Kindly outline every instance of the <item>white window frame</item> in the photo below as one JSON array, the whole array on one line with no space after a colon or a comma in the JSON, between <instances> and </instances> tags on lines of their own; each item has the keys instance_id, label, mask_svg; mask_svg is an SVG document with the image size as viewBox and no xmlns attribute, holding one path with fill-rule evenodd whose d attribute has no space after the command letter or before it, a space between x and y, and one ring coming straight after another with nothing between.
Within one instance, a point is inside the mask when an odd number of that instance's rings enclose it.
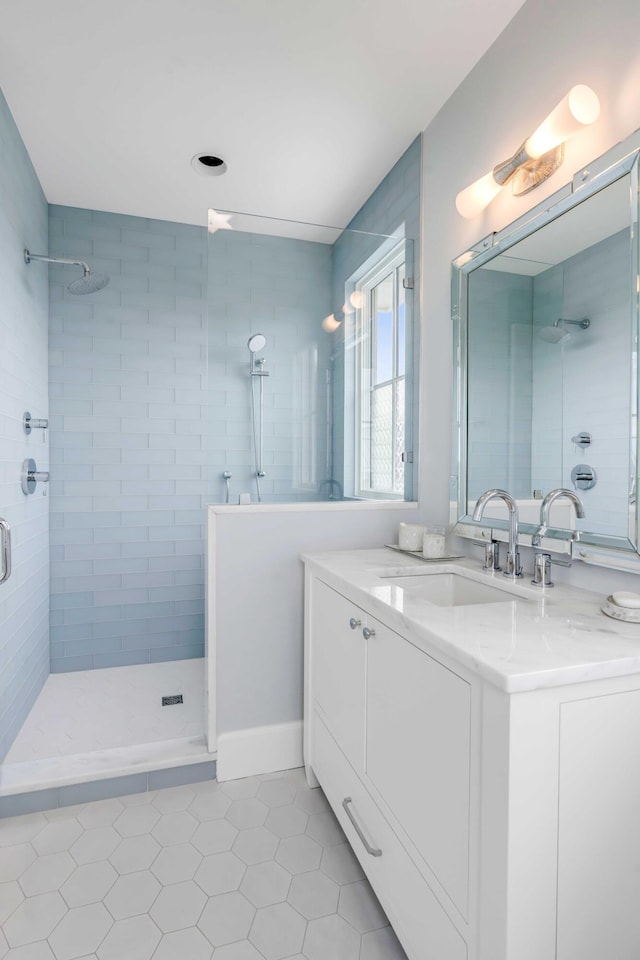
<instances>
[{"instance_id":1,"label":"white window frame","mask_svg":"<svg viewBox=\"0 0 640 960\"><path fill-rule=\"evenodd\" d=\"M318 430L317 404L318 400L318 346L315 342L297 352L294 358L293 399L295 415L293 445L293 487L299 494L310 494L316 492L318 480L317 462Z\"/></svg>"},{"instance_id":2,"label":"white window frame","mask_svg":"<svg viewBox=\"0 0 640 960\"><path fill-rule=\"evenodd\" d=\"M394 437L397 419L396 388L399 381L404 381L406 391L406 340L407 332L405 300L405 373L398 375L397 335L399 292L398 271L404 265L406 277L406 249L404 241L392 250L371 269L356 281L352 288L361 295L362 305L356 312L355 325L356 338L355 363L355 496L362 499L396 500L401 501L405 499L404 489L401 493L390 490L374 490L362 484L365 466L363 462L363 424L371 408L371 395L376 388L391 384L393 392L394 416ZM393 364L392 377L383 384L371 384L371 372L375 347L372 323L372 299L374 287L392 273L394 278L393 341Z\"/></svg>"}]
</instances>

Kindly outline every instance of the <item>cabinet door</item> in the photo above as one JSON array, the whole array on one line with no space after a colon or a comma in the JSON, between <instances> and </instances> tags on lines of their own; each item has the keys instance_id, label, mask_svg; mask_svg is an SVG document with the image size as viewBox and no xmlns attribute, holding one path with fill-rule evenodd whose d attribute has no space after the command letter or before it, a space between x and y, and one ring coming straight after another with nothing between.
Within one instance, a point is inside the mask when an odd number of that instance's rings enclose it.
<instances>
[{"instance_id":1,"label":"cabinet door","mask_svg":"<svg viewBox=\"0 0 640 960\"><path fill-rule=\"evenodd\" d=\"M311 639L311 686L314 705L320 710L328 727L343 751L356 770L362 771L364 763L364 743L366 644L362 631L367 621L363 611L322 582L316 579L312 586ZM351 619L357 624L353 630L350 625Z\"/></svg>"},{"instance_id":2,"label":"cabinet door","mask_svg":"<svg viewBox=\"0 0 640 960\"><path fill-rule=\"evenodd\" d=\"M369 626L376 631L368 643L367 719L366 732L366 774L464 918L468 914L471 689L469 684L406 640L370 618Z\"/></svg>"},{"instance_id":3,"label":"cabinet door","mask_svg":"<svg viewBox=\"0 0 640 960\"><path fill-rule=\"evenodd\" d=\"M640 753L638 745L640 730L640 690L564 704L561 708L557 945L557 960L637 960L640 954Z\"/></svg>"}]
</instances>

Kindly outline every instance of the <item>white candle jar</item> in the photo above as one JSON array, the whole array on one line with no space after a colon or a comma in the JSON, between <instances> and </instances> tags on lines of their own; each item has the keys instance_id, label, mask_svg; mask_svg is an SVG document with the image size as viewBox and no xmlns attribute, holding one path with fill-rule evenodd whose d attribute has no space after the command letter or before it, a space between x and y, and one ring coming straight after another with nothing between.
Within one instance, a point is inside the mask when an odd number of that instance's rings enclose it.
<instances>
[{"instance_id":1,"label":"white candle jar","mask_svg":"<svg viewBox=\"0 0 640 960\"><path fill-rule=\"evenodd\" d=\"M445 528L427 527L424 532L422 548L423 556L428 559L437 559L445 556Z\"/></svg>"},{"instance_id":2,"label":"white candle jar","mask_svg":"<svg viewBox=\"0 0 640 960\"><path fill-rule=\"evenodd\" d=\"M398 542L400 549L410 551L419 551L422 549L425 530L424 525L413 524L401 522L399 525Z\"/></svg>"}]
</instances>

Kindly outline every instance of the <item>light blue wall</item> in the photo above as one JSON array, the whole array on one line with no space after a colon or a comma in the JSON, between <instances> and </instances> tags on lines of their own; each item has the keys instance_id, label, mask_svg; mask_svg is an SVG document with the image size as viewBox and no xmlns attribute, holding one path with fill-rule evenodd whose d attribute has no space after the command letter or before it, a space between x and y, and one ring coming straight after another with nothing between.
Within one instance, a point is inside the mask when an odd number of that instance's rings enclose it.
<instances>
[{"instance_id":1,"label":"light blue wall","mask_svg":"<svg viewBox=\"0 0 640 960\"><path fill-rule=\"evenodd\" d=\"M49 671L48 615L48 500L41 485L36 495L24 497L19 482L22 459L34 456L40 469L48 469L48 441L43 444L40 430L27 437L22 428L23 413L28 409L34 417L47 417L47 322L48 300L46 265L24 263L23 250L26 246L37 252L47 252L47 205L38 180L4 98L0 92L0 515L11 524L13 541L13 574L0 588L0 761L3 757L31 707Z\"/></svg>"},{"instance_id":2,"label":"light blue wall","mask_svg":"<svg viewBox=\"0 0 640 960\"><path fill-rule=\"evenodd\" d=\"M265 380L265 497L271 500L315 498L315 492L296 490L292 479L297 427L295 385L295 357L315 343L328 296L331 249L325 245L242 233L212 237L207 266L207 234L202 228L58 206L50 207L50 249L53 255L86 259L94 270L110 273L110 285L94 295L74 298L66 289L74 268L50 267L51 323L50 346L52 477L51 668L54 672L203 656L204 648L204 504L223 499L222 471L233 472L233 492L253 492L247 337L258 329L269 338L264 353L271 376ZM210 320L207 314L207 273L209 268Z\"/></svg>"},{"instance_id":3,"label":"light blue wall","mask_svg":"<svg viewBox=\"0 0 640 960\"><path fill-rule=\"evenodd\" d=\"M52 205L50 209L50 253L87 259L93 269L108 272L112 281L104 290L86 297L70 296L65 285L79 272L75 268L50 267L51 324L50 359L52 481L51 486L51 670L64 671L203 656L203 503L205 499L203 416L207 384L205 231L201 228Z\"/></svg>"}]
</instances>

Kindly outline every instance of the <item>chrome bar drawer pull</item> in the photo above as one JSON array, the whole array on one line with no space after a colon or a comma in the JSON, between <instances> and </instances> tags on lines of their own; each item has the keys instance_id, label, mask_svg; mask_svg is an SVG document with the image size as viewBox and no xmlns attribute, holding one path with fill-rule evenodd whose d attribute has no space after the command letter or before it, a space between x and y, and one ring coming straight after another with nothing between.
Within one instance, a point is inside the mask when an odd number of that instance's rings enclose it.
<instances>
[{"instance_id":1,"label":"chrome bar drawer pull","mask_svg":"<svg viewBox=\"0 0 640 960\"><path fill-rule=\"evenodd\" d=\"M361 625L361 620L359 620L353 617L351 617L349 621L349 625L352 630L354 630Z\"/></svg>"},{"instance_id":2,"label":"chrome bar drawer pull","mask_svg":"<svg viewBox=\"0 0 640 960\"><path fill-rule=\"evenodd\" d=\"M359 838L363 844L368 854L374 857L378 857L382 856L382 849L372 847L368 842L362 830L358 824L349 806L353 802L351 797L347 797L343 800L342 805L347 815Z\"/></svg>"},{"instance_id":3,"label":"chrome bar drawer pull","mask_svg":"<svg viewBox=\"0 0 640 960\"><path fill-rule=\"evenodd\" d=\"M5 582L9 577L11 573L11 538L10 527L7 521L0 518L0 583Z\"/></svg>"},{"instance_id":4,"label":"chrome bar drawer pull","mask_svg":"<svg viewBox=\"0 0 640 960\"><path fill-rule=\"evenodd\" d=\"M363 637L368 640L370 638L374 636L375 636L375 630L368 628L369 627L364 627L362 633L363 633Z\"/></svg>"}]
</instances>

